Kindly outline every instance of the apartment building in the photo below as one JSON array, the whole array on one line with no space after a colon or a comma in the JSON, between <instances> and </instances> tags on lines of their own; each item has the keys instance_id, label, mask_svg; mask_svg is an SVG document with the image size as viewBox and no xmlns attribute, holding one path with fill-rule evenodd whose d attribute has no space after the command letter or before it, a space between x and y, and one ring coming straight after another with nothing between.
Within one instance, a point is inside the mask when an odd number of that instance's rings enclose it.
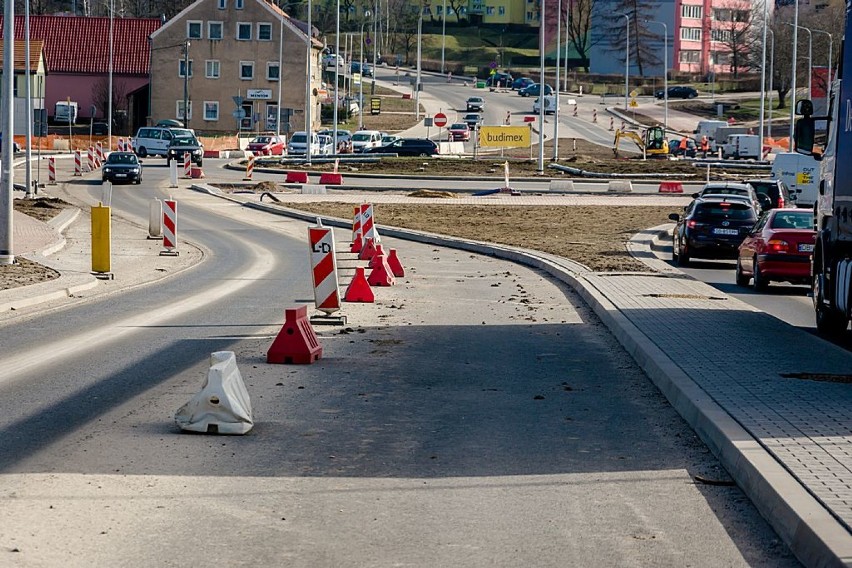
<instances>
[{"instance_id":1,"label":"apartment building","mask_svg":"<svg viewBox=\"0 0 852 568\"><path fill-rule=\"evenodd\" d=\"M752 2L745 0L676 0L675 7L674 61L672 68L678 71L705 74L710 72L719 73L727 73L731 72L732 50L739 42L732 38L746 28L751 18Z\"/></svg>"},{"instance_id":2,"label":"apartment building","mask_svg":"<svg viewBox=\"0 0 852 568\"><path fill-rule=\"evenodd\" d=\"M292 19L275 5L265 0L197 0L151 34L151 120L170 118L183 119L185 113L190 128L206 131L262 130L275 130L280 115L283 132L305 129L306 81L310 83L311 124L314 129L320 125L321 42L308 34L305 24ZM307 68L309 43L311 63L309 78ZM278 113L279 90L282 112Z\"/></svg>"}]
</instances>

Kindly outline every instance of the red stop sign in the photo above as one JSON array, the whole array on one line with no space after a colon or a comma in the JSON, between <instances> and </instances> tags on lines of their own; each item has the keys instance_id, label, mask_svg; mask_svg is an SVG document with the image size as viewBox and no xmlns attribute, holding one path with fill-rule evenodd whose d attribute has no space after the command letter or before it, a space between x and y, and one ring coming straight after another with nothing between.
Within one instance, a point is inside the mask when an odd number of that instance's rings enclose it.
<instances>
[{"instance_id":1,"label":"red stop sign","mask_svg":"<svg viewBox=\"0 0 852 568\"><path fill-rule=\"evenodd\" d=\"M439 112L433 117L433 122L436 127L442 127L446 126L448 121L446 115Z\"/></svg>"}]
</instances>

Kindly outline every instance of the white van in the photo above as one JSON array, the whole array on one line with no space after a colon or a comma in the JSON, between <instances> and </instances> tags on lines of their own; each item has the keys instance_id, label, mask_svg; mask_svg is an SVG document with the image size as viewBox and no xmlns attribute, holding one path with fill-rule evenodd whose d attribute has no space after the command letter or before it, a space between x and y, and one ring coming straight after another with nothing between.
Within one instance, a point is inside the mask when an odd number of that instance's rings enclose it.
<instances>
[{"instance_id":1,"label":"white van","mask_svg":"<svg viewBox=\"0 0 852 568\"><path fill-rule=\"evenodd\" d=\"M374 130L358 130L352 136L352 140L353 152L358 153L365 152L372 148L381 146L382 135L381 132Z\"/></svg>"},{"instance_id":2,"label":"white van","mask_svg":"<svg viewBox=\"0 0 852 568\"><path fill-rule=\"evenodd\" d=\"M790 189L791 194L796 196L796 206L811 208L819 197L818 188L820 175L819 164L813 157L804 155L795 152L777 153L772 166L771 178L783 181Z\"/></svg>"},{"instance_id":3,"label":"white van","mask_svg":"<svg viewBox=\"0 0 852 568\"><path fill-rule=\"evenodd\" d=\"M759 136L746 134L735 134L727 137L726 141L720 145L723 158L744 159L761 159L761 146Z\"/></svg>"},{"instance_id":4,"label":"white van","mask_svg":"<svg viewBox=\"0 0 852 568\"><path fill-rule=\"evenodd\" d=\"M717 129L721 127L725 127L729 126L727 122L719 120L701 120L693 132L695 135L694 140L700 149L701 138L705 135L711 143L714 141ZM718 143L724 142L724 140L719 140Z\"/></svg>"},{"instance_id":5,"label":"white van","mask_svg":"<svg viewBox=\"0 0 852 568\"><path fill-rule=\"evenodd\" d=\"M291 135L287 147L287 151L288 155L302 155L306 154L307 146L307 131L297 131ZM311 144L310 151L311 155L315 155L320 154L320 146L318 134L315 132L311 132Z\"/></svg>"},{"instance_id":6,"label":"white van","mask_svg":"<svg viewBox=\"0 0 852 568\"><path fill-rule=\"evenodd\" d=\"M189 133L194 134L192 130L177 128L155 127L143 127L138 130L136 137L131 139L131 145L133 150L139 157L144 158L150 155L167 156L169 144L176 135Z\"/></svg>"}]
</instances>

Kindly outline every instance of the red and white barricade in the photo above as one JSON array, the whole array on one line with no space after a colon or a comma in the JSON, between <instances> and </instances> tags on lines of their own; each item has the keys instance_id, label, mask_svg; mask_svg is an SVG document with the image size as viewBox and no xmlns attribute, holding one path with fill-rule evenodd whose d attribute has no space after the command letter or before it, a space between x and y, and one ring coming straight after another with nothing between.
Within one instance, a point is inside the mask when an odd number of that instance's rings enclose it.
<instances>
[{"instance_id":1,"label":"red and white barricade","mask_svg":"<svg viewBox=\"0 0 852 568\"><path fill-rule=\"evenodd\" d=\"M55 157L48 157L48 168L49 184L55 186L56 182Z\"/></svg>"},{"instance_id":2,"label":"red and white barricade","mask_svg":"<svg viewBox=\"0 0 852 568\"><path fill-rule=\"evenodd\" d=\"M596 109L593 109L593 123L597 123L597 113Z\"/></svg>"},{"instance_id":3,"label":"red and white barricade","mask_svg":"<svg viewBox=\"0 0 852 568\"><path fill-rule=\"evenodd\" d=\"M121 136L117 140L117 151L125 151L124 144L124 140Z\"/></svg>"},{"instance_id":4,"label":"red and white barricade","mask_svg":"<svg viewBox=\"0 0 852 568\"><path fill-rule=\"evenodd\" d=\"M96 142L96 160L98 168L103 163L105 159L104 150L101 142Z\"/></svg>"},{"instance_id":5,"label":"red and white barricade","mask_svg":"<svg viewBox=\"0 0 852 568\"><path fill-rule=\"evenodd\" d=\"M171 199L163 200L163 245L166 250L160 252L160 255L177 255L176 249L177 245L177 202Z\"/></svg>"},{"instance_id":6,"label":"red and white barricade","mask_svg":"<svg viewBox=\"0 0 852 568\"><path fill-rule=\"evenodd\" d=\"M189 152L184 152L183 156L184 176L191 179L191 156Z\"/></svg>"},{"instance_id":7,"label":"red and white barricade","mask_svg":"<svg viewBox=\"0 0 852 568\"><path fill-rule=\"evenodd\" d=\"M363 239L373 239L375 243L380 242L380 237L374 223L373 210L372 204L365 204L367 203L361 205L361 231Z\"/></svg>"},{"instance_id":8,"label":"red and white barricade","mask_svg":"<svg viewBox=\"0 0 852 568\"><path fill-rule=\"evenodd\" d=\"M248 181L252 180L254 165L254 159L255 161L254 155L250 154L247 158L245 174L244 180Z\"/></svg>"},{"instance_id":9,"label":"red and white barricade","mask_svg":"<svg viewBox=\"0 0 852 568\"><path fill-rule=\"evenodd\" d=\"M360 232L361 227L360 206L354 208L354 213L352 229L352 241L354 244L356 237Z\"/></svg>"},{"instance_id":10,"label":"red and white barricade","mask_svg":"<svg viewBox=\"0 0 852 568\"><path fill-rule=\"evenodd\" d=\"M81 151L78 150L74 152L75 169L74 176L82 176L82 156Z\"/></svg>"},{"instance_id":11,"label":"red and white barricade","mask_svg":"<svg viewBox=\"0 0 852 568\"><path fill-rule=\"evenodd\" d=\"M90 146L88 149L88 156L87 154L88 162L88 171L91 171L90 172L95 170L95 166L94 147Z\"/></svg>"},{"instance_id":12,"label":"red and white barricade","mask_svg":"<svg viewBox=\"0 0 852 568\"><path fill-rule=\"evenodd\" d=\"M340 299L333 232L331 228L320 226L308 227L308 232L312 269L312 278L314 290L316 308L321 311L330 314L340 309Z\"/></svg>"}]
</instances>

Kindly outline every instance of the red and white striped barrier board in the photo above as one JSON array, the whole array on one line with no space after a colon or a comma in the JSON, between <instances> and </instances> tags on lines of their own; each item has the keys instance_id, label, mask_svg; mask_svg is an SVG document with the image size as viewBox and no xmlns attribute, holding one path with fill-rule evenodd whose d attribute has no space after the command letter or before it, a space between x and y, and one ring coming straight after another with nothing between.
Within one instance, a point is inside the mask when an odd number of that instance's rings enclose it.
<instances>
[{"instance_id":1,"label":"red and white striped barrier board","mask_svg":"<svg viewBox=\"0 0 852 568\"><path fill-rule=\"evenodd\" d=\"M176 247L177 223L177 202L174 200L167 199L163 201L163 245L170 254Z\"/></svg>"},{"instance_id":2,"label":"red and white striped barrier board","mask_svg":"<svg viewBox=\"0 0 852 568\"><path fill-rule=\"evenodd\" d=\"M596 109L593 109L593 123L597 123L597 114Z\"/></svg>"},{"instance_id":3,"label":"red and white striped barrier board","mask_svg":"<svg viewBox=\"0 0 852 568\"><path fill-rule=\"evenodd\" d=\"M183 160L184 172L185 177L190 178L191 176L191 156L189 152L184 152L183 156Z\"/></svg>"},{"instance_id":4,"label":"red and white striped barrier board","mask_svg":"<svg viewBox=\"0 0 852 568\"><path fill-rule=\"evenodd\" d=\"M360 231L361 227L360 207L355 207L354 212L352 231L352 242L355 242L357 236Z\"/></svg>"},{"instance_id":5,"label":"red and white striped barrier board","mask_svg":"<svg viewBox=\"0 0 852 568\"><path fill-rule=\"evenodd\" d=\"M55 157L48 157L48 167L49 185L55 185L56 183Z\"/></svg>"},{"instance_id":6,"label":"red and white striped barrier board","mask_svg":"<svg viewBox=\"0 0 852 568\"><path fill-rule=\"evenodd\" d=\"M74 152L75 166L75 171L74 176L82 176L82 158L81 151L78 150Z\"/></svg>"},{"instance_id":7,"label":"red and white striped barrier board","mask_svg":"<svg viewBox=\"0 0 852 568\"><path fill-rule=\"evenodd\" d=\"M97 142L96 145L96 159L98 167L100 167L101 163L103 163L104 159L104 151L101 142Z\"/></svg>"},{"instance_id":8,"label":"red and white striped barrier board","mask_svg":"<svg viewBox=\"0 0 852 568\"><path fill-rule=\"evenodd\" d=\"M94 171L95 167L94 148L90 146L88 149L88 171Z\"/></svg>"},{"instance_id":9,"label":"red and white striped barrier board","mask_svg":"<svg viewBox=\"0 0 852 568\"><path fill-rule=\"evenodd\" d=\"M120 136L117 140L117 151L125 151L124 146L124 139Z\"/></svg>"},{"instance_id":10,"label":"red and white striped barrier board","mask_svg":"<svg viewBox=\"0 0 852 568\"><path fill-rule=\"evenodd\" d=\"M340 302L333 232L330 227L318 226L314 227L308 227L308 231L312 269L312 276L316 306L318 310L330 314L340 309Z\"/></svg>"},{"instance_id":11,"label":"red and white striped barrier board","mask_svg":"<svg viewBox=\"0 0 852 568\"><path fill-rule=\"evenodd\" d=\"M254 165L254 156L250 154L247 158L245 175L244 180L252 180Z\"/></svg>"},{"instance_id":12,"label":"red and white striped barrier board","mask_svg":"<svg viewBox=\"0 0 852 568\"><path fill-rule=\"evenodd\" d=\"M367 203L361 205L361 232L363 239L373 239L376 243L380 242L380 237L374 224L373 209L372 204L365 204Z\"/></svg>"}]
</instances>

